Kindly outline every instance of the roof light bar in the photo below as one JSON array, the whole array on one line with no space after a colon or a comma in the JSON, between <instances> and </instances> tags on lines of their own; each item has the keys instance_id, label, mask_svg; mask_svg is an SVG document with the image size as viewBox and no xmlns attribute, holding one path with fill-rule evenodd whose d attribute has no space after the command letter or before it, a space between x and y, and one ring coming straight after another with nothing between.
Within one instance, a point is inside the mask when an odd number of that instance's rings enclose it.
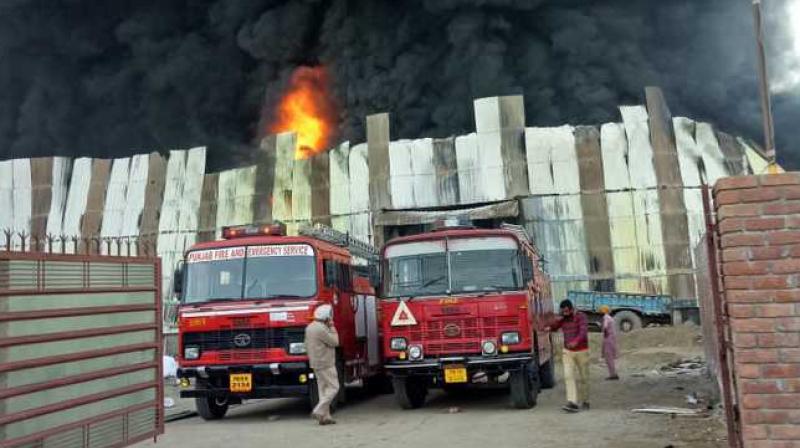
<instances>
[{"instance_id":1,"label":"roof light bar","mask_svg":"<svg viewBox=\"0 0 800 448\"><path fill-rule=\"evenodd\" d=\"M243 237L260 236L286 236L286 225L280 222L277 222L272 224L259 226L255 225L231 226L222 227L222 235L224 239L230 239Z\"/></svg>"}]
</instances>

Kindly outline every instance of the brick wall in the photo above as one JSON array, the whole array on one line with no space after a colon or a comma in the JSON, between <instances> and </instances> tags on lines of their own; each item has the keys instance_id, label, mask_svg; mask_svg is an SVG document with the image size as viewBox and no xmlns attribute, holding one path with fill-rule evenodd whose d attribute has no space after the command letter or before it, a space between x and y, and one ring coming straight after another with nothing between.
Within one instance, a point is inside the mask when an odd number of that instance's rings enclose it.
<instances>
[{"instance_id":1,"label":"brick wall","mask_svg":"<svg viewBox=\"0 0 800 448\"><path fill-rule=\"evenodd\" d=\"M741 429L745 447L800 447L800 172L773 175L736 177L719 180L714 190L721 250L720 261L723 278L723 295L727 308L733 345L733 366L737 399L741 420Z\"/></svg>"}]
</instances>

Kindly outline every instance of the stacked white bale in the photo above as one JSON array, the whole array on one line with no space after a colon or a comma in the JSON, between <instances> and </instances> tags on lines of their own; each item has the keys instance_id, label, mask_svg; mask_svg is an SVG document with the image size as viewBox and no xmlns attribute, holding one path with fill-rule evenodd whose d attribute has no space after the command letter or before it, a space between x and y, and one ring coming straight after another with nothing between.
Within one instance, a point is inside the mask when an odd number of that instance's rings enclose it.
<instances>
[{"instance_id":1,"label":"stacked white bale","mask_svg":"<svg viewBox=\"0 0 800 448\"><path fill-rule=\"evenodd\" d=\"M88 194L92 176L92 166L93 162L91 158L79 158L73 162L72 174L62 223L61 234L69 238L81 238L81 220L86 210L88 198ZM70 241L66 246L66 252L71 253L74 249L74 245Z\"/></svg>"},{"instance_id":2,"label":"stacked white bale","mask_svg":"<svg viewBox=\"0 0 800 448\"><path fill-rule=\"evenodd\" d=\"M0 231L11 231L14 225L13 212L14 195L13 194L13 160L0 161ZM5 245L5 235L0 235L1 240L0 245Z\"/></svg>"},{"instance_id":3,"label":"stacked white bale","mask_svg":"<svg viewBox=\"0 0 800 448\"><path fill-rule=\"evenodd\" d=\"M245 225L250 224L253 219L253 196L255 192L255 186L256 166L226 170L219 174L216 223L217 229L217 238L221 237L221 229L226 226Z\"/></svg>"},{"instance_id":4,"label":"stacked white bale","mask_svg":"<svg viewBox=\"0 0 800 448\"><path fill-rule=\"evenodd\" d=\"M294 163L295 159L297 138L295 133L284 133L276 135L276 151L272 206L272 220L287 223L287 231L293 231L291 223L292 218L293 182L292 180Z\"/></svg>"},{"instance_id":5,"label":"stacked white bale","mask_svg":"<svg viewBox=\"0 0 800 448\"><path fill-rule=\"evenodd\" d=\"M72 160L64 157L53 157L52 178L52 192L50 208L47 221L46 234L59 237L62 233L64 218L67 202L67 197L69 189L70 177L70 171L72 167Z\"/></svg>"},{"instance_id":6,"label":"stacked white bale","mask_svg":"<svg viewBox=\"0 0 800 448\"><path fill-rule=\"evenodd\" d=\"M130 178L130 158L120 158L113 161L112 167L106 192L101 228L101 238L121 237L126 204L128 183ZM101 249L103 254L107 254L107 244L102 244ZM116 246L112 244L110 253L116 255Z\"/></svg>"},{"instance_id":7,"label":"stacked white bale","mask_svg":"<svg viewBox=\"0 0 800 448\"><path fill-rule=\"evenodd\" d=\"M132 157L129 175L128 186L122 224L120 232L121 236L134 238L139 236L140 232L140 221L144 210L146 191L148 183L149 169L149 154L140 154ZM135 246L131 246L131 254L136 255Z\"/></svg>"},{"instance_id":8,"label":"stacked white bale","mask_svg":"<svg viewBox=\"0 0 800 448\"><path fill-rule=\"evenodd\" d=\"M524 123L524 110L512 114L515 97L490 97L473 100L476 129L477 156L472 165L478 168L478 182L480 186L478 197L478 202L497 201L510 197L506 185L511 171L504 166L504 155L503 151L504 139L503 133L511 130L510 126L520 125L515 122L521 119ZM522 135L522 128L518 131ZM521 107L521 99L518 103ZM520 128L525 125L521 123Z\"/></svg>"},{"instance_id":9,"label":"stacked white bale","mask_svg":"<svg viewBox=\"0 0 800 448\"><path fill-rule=\"evenodd\" d=\"M617 123L606 123L601 128L601 144L604 174L604 182L606 190L612 250L613 254L615 273L615 284L618 291L625 292L636 292L640 290L639 276L640 272L639 253L637 246L637 228L634 216L634 208L631 190L631 181L627 163L629 148L624 126Z\"/></svg>"},{"instance_id":10,"label":"stacked white bale","mask_svg":"<svg viewBox=\"0 0 800 448\"><path fill-rule=\"evenodd\" d=\"M349 142L345 142L334 148L329 152L330 160L329 168L330 178L330 204L331 224L333 228L342 232L350 232L350 216L351 212L350 205L350 171L349 167L350 149Z\"/></svg>"},{"instance_id":11,"label":"stacked white bale","mask_svg":"<svg viewBox=\"0 0 800 448\"><path fill-rule=\"evenodd\" d=\"M180 258L176 253L176 246L178 246L178 240L182 240L182 236L178 232L178 227L180 212L180 203L183 193L183 184L185 180L186 158L186 152L179 150L171 150L167 164L164 193L159 222L159 231L157 239L157 254L161 258L162 268L162 291L165 299L169 297L173 288L172 282L173 276L173 270Z\"/></svg>"},{"instance_id":12,"label":"stacked white bale","mask_svg":"<svg viewBox=\"0 0 800 448\"><path fill-rule=\"evenodd\" d=\"M31 233L32 203L32 190L31 167L30 159L14 159L13 164L13 230L18 233L24 234L29 237Z\"/></svg>"},{"instance_id":13,"label":"stacked white bale","mask_svg":"<svg viewBox=\"0 0 800 448\"><path fill-rule=\"evenodd\" d=\"M206 147L197 147L189 150L187 155L185 171L185 179L183 183L182 199L179 205L178 225L177 230L184 238L176 240L176 250L180 254L193 245L196 241L199 228L199 211L202 193L203 177L205 172L206 162Z\"/></svg>"},{"instance_id":14,"label":"stacked white bale","mask_svg":"<svg viewBox=\"0 0 800 448\"><path fill-rule=\"evenodd\" d=\"M414 140L402 140L390 142L389 147L390 169L390 189L393 209L405 209L429 207L440 205L437 198L437 183L433 151L433 138Z\"/></svg>"},{"instance_id":15,"label":"stacked white bale","mask_svg":"<svg viewBox=\"0 0 800 448\"><path fill-rule=\"evenodd\" d=\"M628 152L628 171L630 175L634 219L636 224L637 245L639 252L639 264L641 277L640 292L663 293L668 291L665 258L661 225L661 214L658 197L657 182L653 161L653 149L651 145L647 109L642 106L624 106L620 107L629 147Z\"/></svg>"},{"instance_id":16,"label":"stacked white bale","mask_svg":"<svg viewBox=\"0 0 800 448\"><path fill-rule=\"evenodd\" d=\"M588 257L580 189L580 179L573 126L563 126L551 128L527 128L525 132L525 142L527 149L527 163L530 192L532 196L523 201L525 220L532 228L535 242L547 263L547 268L552 280L552 294L555 301L564 299L570 289L585 290L589 288L588 273Z\"/></svg>"},{"instance_id":17,"label":"stacked white bale","mask_svg":"<svg viewBox=\"0 0 800 448\"><path fill-rule=\"evenodd\" d=\"M477 140L477 136L474 132L470 134L456 137L455 142L460 200L461 204L467 204L485 202L482 181L481 162L479 155Z\"/></svg>"},{"instance_id":18,"label":"stacked white bale","mask_svg":"<svg viewBox=\"0 0 800 448\"><path fill-rule=\"evenodd\" d=\"M311 182L312 170L311 159L306 158L294 161L292 172L292 199L291 204L292 212L290 224L287 228L288 234L296 234L300 226L310 223L312 219L312 187Z\"/></svg>"},{"instance_id":19,"label":"stacked white bale","mask_svg":"<svg viewBox=\"0 0 800 448\"><path fill-rule=\"evenodd\" d=\"M371 242L374 235L371 229L371 223L369 189L368 149L366 142L353 146L350 151L349 162L349 176L350 212L350 231L353 237L357 238L365 242Z\"/></svg>"}]
</instances>

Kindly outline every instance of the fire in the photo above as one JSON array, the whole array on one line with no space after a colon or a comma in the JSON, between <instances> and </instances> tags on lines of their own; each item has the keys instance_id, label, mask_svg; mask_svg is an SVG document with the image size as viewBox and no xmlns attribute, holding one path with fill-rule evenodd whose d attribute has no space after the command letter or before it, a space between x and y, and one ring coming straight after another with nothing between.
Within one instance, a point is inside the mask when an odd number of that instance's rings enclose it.
<instances>
[{"instance_id":1,"label":"fire","mask_svg":"<svg viewBox=\"0 0 800 448\"><path fill-rule=\"evenodd\" d=\"M305 159L326 150L334 137L336 118L336 108L329 91L329 85L327 73L323 67L300 67L293 73L287 90L280 102L278 107L276 120L270 127L271 133L292 132L297 133L297 144L295 159Z\"/></svg>"}]
</instances>

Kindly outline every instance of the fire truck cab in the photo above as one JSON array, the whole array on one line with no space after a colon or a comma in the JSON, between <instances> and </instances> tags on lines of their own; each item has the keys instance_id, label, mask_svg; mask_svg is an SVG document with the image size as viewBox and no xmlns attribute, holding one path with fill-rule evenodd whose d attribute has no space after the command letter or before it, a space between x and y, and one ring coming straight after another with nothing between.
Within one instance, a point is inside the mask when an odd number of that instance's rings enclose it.
<instances>
[{"instance_id":1,"label":"fire truck cab","mask_svg":"<svg viewBox=\"0 0 800 448\"><path fill-rule=\"evenodd\" d=\"M553 387L555 380L551 334L545 331L546 322L554 316L548 279L540 267L540 260L535 248L522 227L504 224L498 229L478 229L460 220L447 220L432 232L397 238L388 242L381 251L382 279L381 295L384 366L391 376L397 402L404 409L418 408L424 404L429 388L459 389L466 386L509 387L513 407L526 409L535 406L539 389Z\"/></svg>"},{"instance_id":2,"label":"fire truck cab","mask_svg":"<svg viewBox=\"0 0 800 448\"><path fill-rule=\"evenodd\" d=\"M181 397L195 398L198 413L206 420L223 418L230 404L241 403L244 399L290 397L307 397L313 407L318 399L313 372L309 369L304 340L304 332L317 306L326 303L333 305L335 323L340 339L337 361L341 385L338 403L344 402L344 384L355 380L378 381L382 371L378 333L377 302L368 277L375 266L378 254L368 245L327 227L319 226L303 228L300 236L286 236L284 225L277 224L268 226L243 226L224 228L223 240L196 244L188 250L175 289L180 298L178 317L179 334L178 375L183 386Z\"/></svg>"}]
</instances>

